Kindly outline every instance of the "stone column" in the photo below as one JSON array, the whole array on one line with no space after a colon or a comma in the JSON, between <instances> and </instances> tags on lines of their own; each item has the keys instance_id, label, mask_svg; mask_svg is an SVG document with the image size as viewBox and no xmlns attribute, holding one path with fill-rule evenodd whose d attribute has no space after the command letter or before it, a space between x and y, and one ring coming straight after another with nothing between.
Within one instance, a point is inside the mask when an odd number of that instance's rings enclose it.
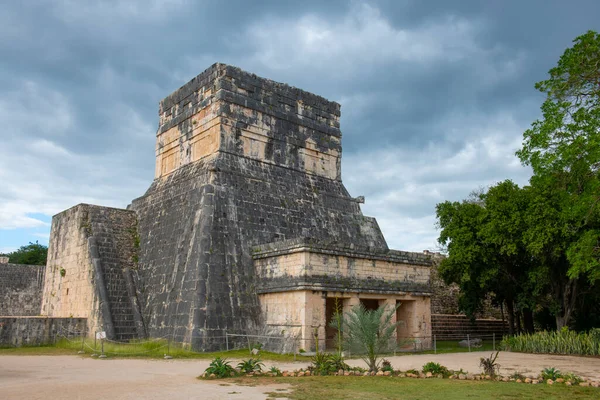
<instances>
[{"instance_id":1,"label":"stone column","mask_svg":"<svg viewBox=\"0 0 600 400\"><path fill-rule=\"evenodd\" d=\"M392 311L390 310L395 310L396 306L396 299L394 298L387 298L379 301L379 306L382 307L386 307L386 313ZM397 329L394 329L394 333L393 333L390 345L390 347L395 347L395 343L397 342ZM397 319L397 315L395 311L394 311L393 315L389 323L396 324Z\"/></svg>"},{"instance_id":2,"label":"stone column","mask_svg":"<svg viewBox=\"0 0 600 400\"><path fill-rule=\"evenodd\" d=\"M315 329L317 332L317 337L319 341L319 351L324 350L326 334L325 332L326 322L326 308L326 299L321 292L306 291L305 293L304 312L302 313L304 316L302 323L302 341L301 345L306 350L314 350L316 346L315 339Z\"/></svg>"},{"instance_id":3,"label":"stone column","mask_svg":"<svg viewBox=\"0 0 600 400\"><path fill-rule=\"evenodd\" d=\"M344 314L351 311L352 308L357 305L360 304L360 300L358 294L356 293L352 293L349 298L343 299L343 303L342 305Z\"/></svg>"}]
</instances>

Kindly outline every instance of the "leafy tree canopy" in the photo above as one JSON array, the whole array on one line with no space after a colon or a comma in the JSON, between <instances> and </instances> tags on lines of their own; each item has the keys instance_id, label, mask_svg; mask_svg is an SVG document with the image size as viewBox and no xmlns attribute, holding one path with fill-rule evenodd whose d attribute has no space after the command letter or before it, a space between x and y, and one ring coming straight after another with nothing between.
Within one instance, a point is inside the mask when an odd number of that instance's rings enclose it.
<instances>
[{"instance_id":1,"label":"leafy tree canopy","mask_svg":"<svg viewBox=\"0 0 600 400\"><path fill-rule=\"evenodd\" d=\"M27 245L21 247L13 252L6 254L9 258L10 263L18 264L41 265L46 265L47 259L48 247L40 244L36 241L35 243L31 243L31 242Z\"/></svg>"},{"instance_id":2,"label":"leafy tree canopy","mask_svg":"<svg viewBox=\"0 0 600 400\"><path fill-rule=\"evenodd\" d=\"M532 166L534 173L531 183L536 186L545 187L548 193L558 193L554 198L560 202L559 211L555 216L562 224L551 229L562 229L564 235L572 237L564 249L556 247L553 251L564 251L569 263L568 274L573 280L583 275L593 282L600 279L600 35L592 30L574 39L574 45L565 51L558 61L558 65L549 71L549 79L536 83L536 88L548 96L541 107L543 118L534 122L524 134L523 148L516 153L523 163ZM549 234L542 229L537 232L542 235L530 241L530 246L548 254L550 243L544 240Z\"/></svg>"}]
</instances>

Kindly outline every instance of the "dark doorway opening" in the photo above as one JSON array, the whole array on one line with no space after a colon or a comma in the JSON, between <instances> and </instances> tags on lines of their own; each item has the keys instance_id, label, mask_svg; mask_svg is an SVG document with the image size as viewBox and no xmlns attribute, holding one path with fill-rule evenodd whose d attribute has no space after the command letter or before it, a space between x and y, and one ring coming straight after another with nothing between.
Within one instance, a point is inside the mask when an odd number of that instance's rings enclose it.
<instances>
[{"instance_id":1,"label":"dark doorway opening","mask_svg":"<svg viewBox=\"0 0 600 400\"><path fill-rule=\"evenodd\" d=\"M367 310L377 310L379 307L379 300L375 299L360 299L360 301Z\"/></svg>"}]
</instances>

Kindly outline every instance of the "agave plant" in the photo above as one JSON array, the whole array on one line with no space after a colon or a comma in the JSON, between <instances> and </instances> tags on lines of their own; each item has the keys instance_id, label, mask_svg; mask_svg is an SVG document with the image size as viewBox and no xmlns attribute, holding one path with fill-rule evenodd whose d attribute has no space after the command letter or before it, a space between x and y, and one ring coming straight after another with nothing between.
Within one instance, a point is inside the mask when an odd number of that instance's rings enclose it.
<instances>
[{"instance_id":1,"label":"agave plant","mask_svg":"<svg viewBox=\"0 0 600 400\"><path fill-rule=\"evenodd\" d=\"M235 373L235 371L228 361L227 361L218 357L211 362L209 366L204 372L209 376L213 374L217 377L220 378L228 377Z\"/></svg>"},{"instance_id":2,"label":"agave plant","mask_svg":"<svg viewBox=\"0 0 600 400\"><path fill-rule=\"evenodd\" d=\"M489 357L481 357L480 360L480 365L484 371L485 374L494 377L497 373L499 369L500 365L496 363L496 362L499 352L496 352L496 354L492 353Z\"/></svg>"},{"instance_id":3,"label":"agave plant","mask_svg":"<svg viewBox=\"0 0 600 400\"><path fill-rule=\"evenodd\" d=\"M245 360L240 362L237 366L242 372L247 373L259 372L262 371L262 367L264 367L264 364L259 360L261 359L255 359L251 358L247 360Z\"/></svg>"},{"instance_id":4,"label":"agave plant","mask_svg":"<svg viewBox=\"0 0 600 400\"><path fill-rule=\"evenodd\" d=\"M553 367L550 368L547 368L543 369L541 375L543 380L549 380L547 379L555 380L559 378L563 378L561 372Z\"/></svg>"}]
</instances>

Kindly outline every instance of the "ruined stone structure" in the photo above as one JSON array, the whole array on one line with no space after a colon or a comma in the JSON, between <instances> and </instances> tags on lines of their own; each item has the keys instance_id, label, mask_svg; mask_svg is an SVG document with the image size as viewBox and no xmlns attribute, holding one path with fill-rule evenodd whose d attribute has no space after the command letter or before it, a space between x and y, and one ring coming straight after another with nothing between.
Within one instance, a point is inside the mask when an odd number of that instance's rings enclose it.
<instances>
[{"instance_id":1,"label":"ruined stone structure","mask_svg":"<svg viewBox=\"0 0 600 400\"><path fill-rule=\"evenodd\" d=\"M25 265L8 263L8 257L0 257L0 316L35 316L40 315L40 308L42 297L42 290L44 282L44 276L45 266L41 265Z\"/></svg>"},{"instance_id":2,"label":"ruined stone structure","mask_svg":"<svg viewBox=\"0 0 600 400\"><path fill-rule=\"evenodd\" d=\"M76 206L53 217L42 312L46 315L86 317L90 331L104 329L110 337L121 339L145 336L158 337L170 336L201 351L221 347L224 333L263 333L298 337L306 350L314 345L314 331L323 342L332 335L327 326L334 298L346 309L362 301L367 307L398 304L399 336L422 337L431 335L429 274L432 262L428 255L389 250L375 219L362 215L358 200L350 196L341 181L341 156L340 105L299 89L265 79L224 64L216 64L161 101L157 136L155 180L145 194L124 210L86 205Z\"/></svg>"}]
</instances>

